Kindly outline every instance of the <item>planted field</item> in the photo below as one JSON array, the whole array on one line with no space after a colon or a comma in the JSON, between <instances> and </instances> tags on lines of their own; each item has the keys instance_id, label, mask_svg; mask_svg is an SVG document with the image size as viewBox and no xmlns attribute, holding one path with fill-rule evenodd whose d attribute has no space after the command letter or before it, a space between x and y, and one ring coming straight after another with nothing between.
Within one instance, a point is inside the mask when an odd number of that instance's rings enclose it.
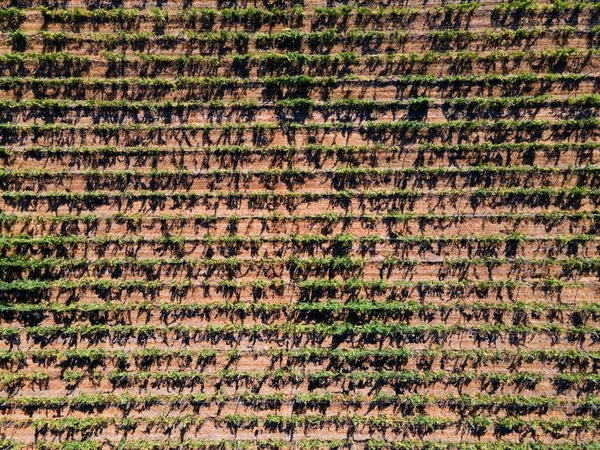
<instances>
[{"instance_id":1,"label":"planted field","mask_svg":"<svg viewBox=\"0 0 600 450\"><path fill-rule=\"evenodd\" d=\"M239 450L244 449L485 450L600 449L600 108L600 4L590 1L538 0L450 2L412 0L353 4L292 0L272 5L249 1L191 0L185 2L0 0L0 425L2 449L79 450Z\"/></svg>"}]
</instances>

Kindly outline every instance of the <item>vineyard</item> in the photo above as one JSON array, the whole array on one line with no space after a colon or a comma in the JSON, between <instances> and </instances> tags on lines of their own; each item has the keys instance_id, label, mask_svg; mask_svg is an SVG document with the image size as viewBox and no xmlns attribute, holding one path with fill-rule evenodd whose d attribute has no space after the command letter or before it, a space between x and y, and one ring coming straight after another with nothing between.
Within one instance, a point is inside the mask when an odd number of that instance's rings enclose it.
<instances>
[{"instance_id":1,"label":"vineyard","mask_svg":"<svg viewBox=\"0 0 600 450\"><path fill-rule=\"evenodd\" d=\"M588 0L365 0L358 3L308 0L187 0L180 2L129 0L0 0L0 450L600 450L600 3Z\"/></svg>"}]
</instances>

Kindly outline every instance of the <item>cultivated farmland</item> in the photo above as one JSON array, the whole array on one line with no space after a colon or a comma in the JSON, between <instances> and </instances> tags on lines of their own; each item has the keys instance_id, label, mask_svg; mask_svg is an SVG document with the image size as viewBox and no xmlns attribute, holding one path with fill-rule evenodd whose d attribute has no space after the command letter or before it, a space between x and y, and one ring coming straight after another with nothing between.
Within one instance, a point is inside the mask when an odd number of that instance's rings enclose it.
<instances>
[{"instance_id":1,"label":"cultivated farmland","mask_svg":"<svg viewBox=\"0 0 600 450\"><path fill-rule=\"evenodd\" d=\"M600 3L568 0L368 1L358 4L297 0L274 4L212 0L166 2L71 0L0 0L0 445L1 449L80 450L251 450L255 449L480 450L600 449L599 245L600 161Z\"/></svg>"}]
</instances>

